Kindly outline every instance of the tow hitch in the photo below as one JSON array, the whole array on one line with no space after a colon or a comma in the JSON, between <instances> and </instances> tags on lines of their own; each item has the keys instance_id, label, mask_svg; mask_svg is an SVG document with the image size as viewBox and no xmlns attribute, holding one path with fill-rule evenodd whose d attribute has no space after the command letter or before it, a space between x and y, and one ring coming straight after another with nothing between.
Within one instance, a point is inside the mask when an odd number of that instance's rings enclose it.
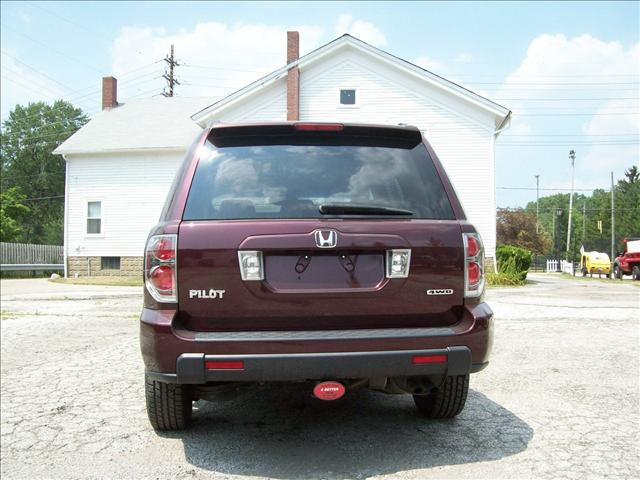
<instances>
[{"instance_id":1,"label":"tow hitch","mask_svg":"<svg viewBox=\"0 0 640 480\"><path fill-rule=\"evenodd\" d=\"M344 395L346 390L345 386L341 383L334 381L326 381L316 385L313 390L314 396L319 399L327 401L336 400L340 398Z\"/></svg>"}]
</instances>

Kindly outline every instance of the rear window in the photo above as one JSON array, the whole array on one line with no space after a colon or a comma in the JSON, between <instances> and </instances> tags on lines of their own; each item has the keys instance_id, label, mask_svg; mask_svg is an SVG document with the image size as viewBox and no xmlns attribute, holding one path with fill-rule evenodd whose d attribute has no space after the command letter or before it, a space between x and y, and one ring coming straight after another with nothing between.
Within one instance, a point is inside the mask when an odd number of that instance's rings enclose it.
<instances>
[{"instance_id":1,"label":"rear window","mask_svg":"<svg viewBox=\"0 0 640 480\"><path fill-rule=\"evenodd\" d=\"M192 183L183 218L187 220L327 218L343 217L358 218L364 215L322 215L319 206L329 204L352 205L410 210L414 214L397 218L440 219L455 219L454 215L441 181L424 144L420 143L402 147L378 146L369 139L359 142L354 138L344 144L315 145L297 141L293 138L277 143L227 146L217 147L208 142L202 152Z\"/></svg>"}]
</instances>

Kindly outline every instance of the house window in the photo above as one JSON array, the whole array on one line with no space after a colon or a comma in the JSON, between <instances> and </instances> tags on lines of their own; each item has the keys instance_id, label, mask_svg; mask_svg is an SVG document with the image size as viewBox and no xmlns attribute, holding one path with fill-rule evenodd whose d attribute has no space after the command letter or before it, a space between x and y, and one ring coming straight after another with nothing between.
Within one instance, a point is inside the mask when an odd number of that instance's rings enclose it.
<instances>
[{"instance_id":1,"label":"house window","mask_svg":"<svg viewBox=\"0 0 640 480\"><path fill-rule=\"evenodd\" d=\"M101 269L104 270L119 270L120 268L120 262L121 258L119 257L101 257Z\"/></svg>"},{"instance_id":2,"label":"house window","mask_svg":"<svg viewBox=\"0 0 640 480\"><path fill-rule=\"evenodd\" d=\"M354 89L341 89L340 92L340 104L343 105L355 105L356 103L356 90Z\"/></svg>"},{"instance_id":3,"label":"house window","mask_svg":"<svg viewBox=\"0 0 640 480\"><path fill-rule=\"evenodd\" d=\"M101 226L102 214L101 201L89 201L87 204L87 234L101 234L102 230Z\"/></svg>"}]
</instances>

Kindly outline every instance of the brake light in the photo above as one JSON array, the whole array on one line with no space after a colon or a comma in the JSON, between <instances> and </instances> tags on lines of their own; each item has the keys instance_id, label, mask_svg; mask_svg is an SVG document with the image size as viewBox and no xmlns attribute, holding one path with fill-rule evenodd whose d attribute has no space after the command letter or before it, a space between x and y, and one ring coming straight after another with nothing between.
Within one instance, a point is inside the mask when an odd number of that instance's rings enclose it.
<instances>
[{"instance_id":1,"label":"brake light","mask_svg":"<svg viewBox=\"0 0 640 480\"><path fill-rule=\"evenodd\" d=\"M470 298L478 297L483 294L485 285L484 274L484 250L480 235L476 233L463 233L464 255L464 267L465 297Z\"/></svg>"},{"instance_id":2,"label":"brake light","mask_svg":"<svg viewBox=\"0 0 640 480\"><path fill-rule=\"evenodd\" d=\"M345 128L343 124L319 123L296 123L293 128L298 131L341 131Z\"/></svg>"},{"instance_id":3,"label":"brake light","mask_svg":"<svg viewBox=\"0 0 640 480\"><path fill-rule=\"evenodd\" d=\"M472 236L467 236L467 257L473 257L477 256L480 251L481 247L480 243L476 237Z\"/></svg>"},{"instance_id":4,"label":"brake light","mask_svg":"<svg viewBox=\"0 0 640 480\"><path fill-rule=\"evenodd\" d=\"M163 235L156 235L149 238L145 251L145 286L150 295L158 302L167 303L172 303L177 301L176 248L177 250L177 236L174 234L167 234Z\"/></svg>"}]
</instances>

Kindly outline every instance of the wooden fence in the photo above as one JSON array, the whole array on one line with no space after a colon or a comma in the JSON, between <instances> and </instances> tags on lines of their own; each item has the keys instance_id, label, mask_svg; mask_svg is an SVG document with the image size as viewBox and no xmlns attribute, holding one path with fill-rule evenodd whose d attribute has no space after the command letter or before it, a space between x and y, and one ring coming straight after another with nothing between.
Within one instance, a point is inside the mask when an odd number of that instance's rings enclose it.
<instances>
[{"instance_id":1,"label":"wooden fence","mask_svg":"<svg viewBox=\"0 0 640 480\"><path fill-rule=\"evenodd\" d=\"M47 266L47 269L56 269L63 268L64 262L64 255L63 246L53 245L43 245L12 243L8 243L0 242L0 264L2 264L2 270L32 270L34 266Z\"/></svg>"}]
</instances>

